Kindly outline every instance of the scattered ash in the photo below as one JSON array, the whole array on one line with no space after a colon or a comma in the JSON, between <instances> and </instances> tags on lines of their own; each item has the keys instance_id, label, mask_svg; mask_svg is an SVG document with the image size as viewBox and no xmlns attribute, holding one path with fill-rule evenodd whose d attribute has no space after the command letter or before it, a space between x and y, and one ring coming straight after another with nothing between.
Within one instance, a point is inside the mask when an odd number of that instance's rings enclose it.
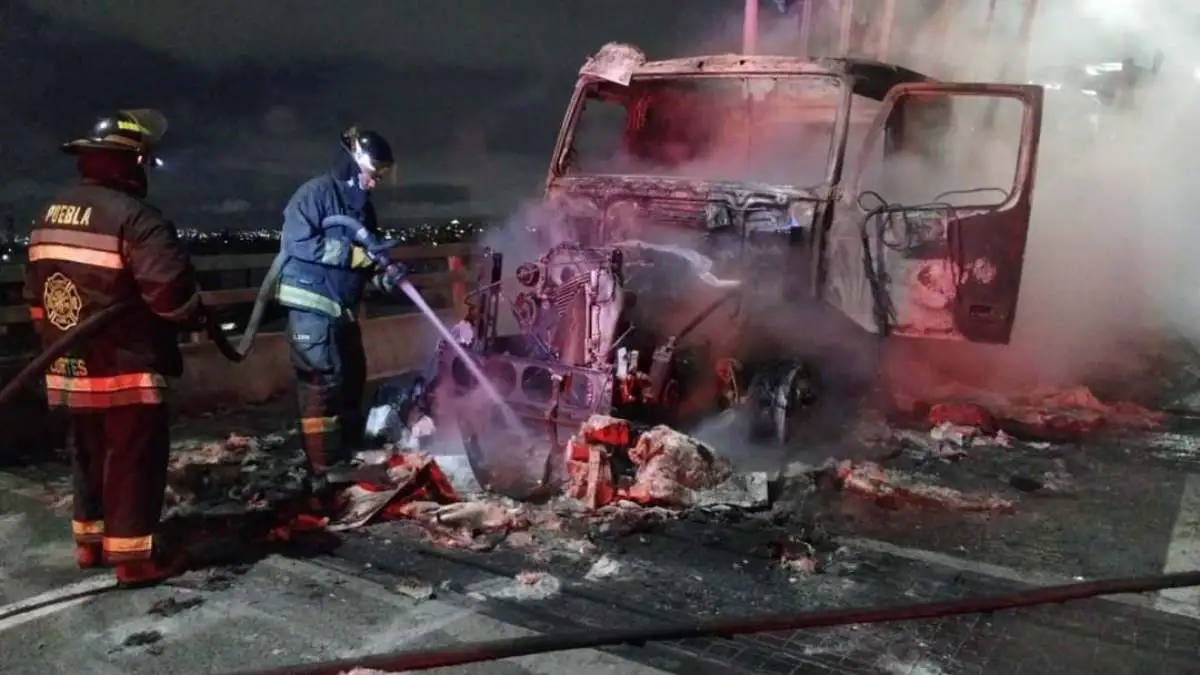
<instances>
[{"instance_id":1,"label":"scattered ash","mask_svg":"<svg viewBox=\"0 0 1200 675\"><path fill-rule=\"evenodd\" d=\"M544 600L560 594L563 582L555 576L543 571L524 571L517 574L510 580L504 580L494 585L470 592L468 596L475 600L484 600L493 599L519 601L531 601Z\"/></svg>"},{"instance_id":2,"label":"scattered ash","mask_svg":"<svg viewBox=\"0 0 1200 675\"><path fill-rule=\"evenodd\" d=\"M174 616L185 611L199 606L204 603L204 599L199 597L195 597L179 600L173 597L168 597L154 603L148 611L148 613L155 616L164 617Z\"/></svg>"},{"instance_id":3,"label":"scattered ash","mask_svg":"<svg viewBox=\"0 0 1200 675\"><path fill-rule=\"evenodd\" d=\"M301 454L285 449L286 439L278 434L256 438L231 434L222 440L197 446L186 441L175 444L169 466L165 518L199 515L218 515L270 510L275 505L298 494L302 489L305 477L304 461Z\"/></svg>"},{"instance_id":4,"label":"scattered ash","mask_svg":"<svg viewBox=\"0 0 1200 675\"><path fill-rule=\"evenodd\" d=\"M415 577L405 577L398 580L392 587L397 594L403 595L415 601L422 601L431 599L435 597L436 592L432 584Z\"/></svg>"},{"instance_id":5,"label":"scattered ash","mask_svg":"<svg viewBox=\"0 0 1200 675\"><path fill-rule=\"evenodd\" d=\"M169 581L169 586L196 591L215 592L225 591L234 587L239 579L250 570L250 565L230 565L232 566L212 567L188 572Z\"/></svg>"},{"instance_id":6,"label":"scattered ash","mask_svg":"<svg viewBox=\"0 0 1200 675\"><path fill-rule=\"evenodd\" d=\"M590 566L584 578L590 581L596 581L611 578L619 575L622 570L622 563L607 554L603 554Z\"/></svg>"},{"instance_id":7,"label":"scattered ash","mask_svg":"<svg viewBox=\"0 0 1200 675\"><path fill-rule=\"evenodd\" d=\"M249 455L248 469L259 463L263 452L282 453L266 462L271 465L295 463L299 460L290 453L282 452L282 448L294 433L295 416L287 402L280 400L257 405L245 405L217 412L179 417L171 426L172 454L166 509L168 514L183 502L214 498L219 489L213 482L199 477L197 468L188 468L192 463L226 468L240 462L235 458L239 453ZM68 454L64 452L37 463L4 469L41 487L36 497L57 513L68 516L72 505L72 479ZM249 495L239 494L231 497L233 501L253 501ZM261 485L271 480L255 479L254 483ZM271 469L283 473L283 466ZM256 447L258 452L248 452Z\"/></svg>"},{"instance_id":8,"label":"scattered ash","mask_svg":"<svg viewBox=\"0 0 1200 675\"><path fill-rule=\"evenodd\" d=\"M521 503L485 494L457 504L436 506L437 518L389 523L385 528L399 537L423 539L429 545L524 562L554 575L588 580L613 579L635 572L624 555L630 545L639 546L643 540L674 537L754 559L793 581L814 575L847 573L848 554L835 533L848 509L873 509L880 514L941 512L945 518L964 518L984 512L1002 516L1017 508L1017 497L1032 494L1068 494L1071 475L1067 461L1054 455L1049 444L1026 444L996 430L990 432L946 423L924 433L885 428L876 420L853 427L855 438L870 449L858 448L854 455L877 458L871 461L829 460L818 465L794 464L770 479L770 504L753 508L695 500L691 507L649 506L621 499L594 509L577 499L563 496L542 504ZM972 467L963 474L972 477L990 461L1002 464L1005 474L984 484L959 479L945 468ZM1013 461L1028 455L1037 461Z\"/></svg>"},{"instance_id":9,"label":"scattered ash","mask_svg":"<svg viewBox=\"0 0 1200 675\"><path fill-rule=\"evenodd\" d=\"M1044 548L1047 531L1104 495L1093 484L1097 472L1113 473L1108 445L1018 440L1003 430L942 423L922 431L871 426L869 438L850 453L817 463L797 463L771 478L771 502L767 508L741 508L721 504L675 508L649 507L621 500L593 510L566 496L537 506L486 498L521 522L476 550L446 556L409 543L405 531L438 548L441 544L411 523L388 523L368 528L367 536L385 535L396 542L390 560L406 560L403 569L425 580L419 587L441 589L452 578L462 592L507 602L541 602L546 609L572 618L586 593L599 592L645 612L694 617L727 615L753 605L766 612L945 597L957 593L954 574L931 577L926 561L904 558L864 543L876 541L1021 568L1030 547ZM430 560L473 560L469 572L444 572ZM500 578L481 590L471 582L484 568ZM1051 563L1077 552L1072 543L1043 556Z\"/></svg>"},{"instance_id":10,"label":"scattered ash","mask_svg":"<svg viewBox=\"0 0 1200 675\"><path fill-rule=\"evenodd\" d=\"M163 634L156 630L148 630L136 632L131 634L122 641L121 647L125 648L138 647L147 647L155 645L163 640Z\"/></svg>"},{"instance_id":11,"label":"scattered ash","mask_svg":"<svg viewBox=\"0 0 1200 675\"><path fill-rule=\"evenodd\" d=\"M1173 432L1166 432L1145 437L1143 440L1147 447L1147 452L1156 459L1177 463L1196 465L1200 465L1200 436L1194 434L1188 434Z\"/></svg>"}]
</instances>

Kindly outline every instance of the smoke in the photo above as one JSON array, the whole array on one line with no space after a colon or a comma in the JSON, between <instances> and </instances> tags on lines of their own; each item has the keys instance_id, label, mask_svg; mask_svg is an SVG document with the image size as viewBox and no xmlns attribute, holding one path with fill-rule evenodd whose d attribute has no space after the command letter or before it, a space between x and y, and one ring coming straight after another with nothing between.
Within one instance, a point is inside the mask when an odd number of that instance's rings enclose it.
<instances>
[{"instance_id":1,"label":"smoke","mask_svg":"<svg viewBox=\"0 0 1200 675\"><path fill-rule=\"evenodd\" d=\"M1029 49L1020 40L1021 3L998 2L990 33L985 31L989 2L899 2L886 51L880 53L882 0L857 0L850 33L852 55L883 58L945 80L1057 83L1061 88L1048 88L1022 286L1012 344L998 349L939 344L912 356L936 367L941 375L988 387L1066 386L1139 374L1143 356L1178 334L1200 340L1200 272L1185 257L1200 244L1200 232L1190 223L1196 197L1188 184L1198 148L1185 122L1196 110L1196 12L1179 3L1084 0L1044 2L1033 23ZM995 131L986 137L980 128L982 110L956 104L959 125L973 131L951 139L968 150L970 162L948 173L906 158L900 183L884 196L900 203L947 188L1006 187L1011 183L1019 108L1001 104L995 111ZM1143 70L1131 106L1101 105L1083 91L1095 85L1064 80L1068 70L1083 74L1085 64L1118 63L1128 57ZM762 53L798 53L800 41L795 17L766 17L758 45ZM832 3L819 3L809 44L811 54L835 54L841 27ZM1149 75L1157 49L1165 55L1162 71Z\"/></svg>"},{"instance_id":2,"label":"smoke","mask_svg":"<svg viewBox=\"0 0 1200 675\"><path fill-rule=\"evenodd\" d=\"M1171 331L1200 339L1200 272L1185 263L1200 238L1190 221L1195 193L1188 184L1197 147L1184 123L1194 111L1196 52L1191 18L1175 7L1141 5L1134 16L1092 1L1046 3L1034 23L1030 48L1021 41L1018 3L998 3L991 33L983 32L989 2L900 2L884 53L879 3L857 0L857 21L850 25L851 54L889 60L944 80L1061 82L1061 89L1048 89L1021 292L1012 344L998 348L940 342L884 348L884 356L895 354L904 377L953 380L995 389L1074 385L1131 375L1145 350ZM913 155L866 167L860 187L879 190L889 202L924 205L946 190L1012 187L1021 110L1014 102L977 106L955 105L954 162L939 167ZM803 344L802 354L818 357L826 392L874 367L877 345L838 314L797 302L739 306L763 352ZM526 204L484 243L506 256L505 296L511 300L518 291L511 273L520 262L535 260L556 244L581 238L575 219L587 220L595 206L560 199ZM723 148L746 141L735 118L710 121L712 154L660 162L622 156L610 170L721 179L746 171L774 173L807 149L824 150L818 128L806 128L795 146L750 168L734 163ZM1086 64L1133 58L1138 67L1149 70L1155 49L1167 54L1161 72L1142 75L1132 106L1102 105L1083 90L1092 85L1062 79L1067 70L1081 72ZM698 250L712 260L712 275L726 278L728 246L633 218L617 238ZM762 53L799 54L802 47L795 17L776 17L764 11L758 45ZM715 30L697 36L674 55L733 51L741 17L732 14L714 21ZM792 298L788 284L804 279L806 262L783 257L752 270L756 290L774 285ZM713 298L696 279L674 302L657 307L660 323L677 327ZM808 42L809 54L835 54L843 28L835 11L816 12ZM696 333L708 337L726 331L739 318L724 310L713 315ZM783 145L784 124L755 130L762 146ZM677 273L648 271L651 289L679 282ZM701 427L708 438L741 437L711 420ZM852 131L847 159L854 162L863 138ZM581 127L577 161L586 162L589 139ZM501 333L517 330L502 302ZM958 206L985 197L956 197ZM604 149L610 129L595 138ZM827 410L819 418L846 418Z\"/></svg>"},{"instance_id":3,"label":"smoke","mask_svg":"<svg viewBox=\"0 0 1200 675\"><path fill-rule=\"evenodd\" d=\"M1050 81L1054 69L1133 58L1139 68L1150 69L1156 49L1166 54L1163 70L1156 75L1144 73L1130 106L1099 106L1065 82L1060 90L1047 90L1042 141L1017 319L1012 344L998 352L991 378L1019 376L1025 383L1066 386L1140 375L1141 357L1176 330L1190 336L1200 331L1196 289L1200 274L1188 267L1180 254L1200 244L1188 217L1194 198L1183 178L1192 172L1197 147L1183 121L1194 109L1195 32L1193 19L1165 3L1128 3L1082 0L1050 3L1034 22L1029 72ZM1016 81L1022 50L1014 31L988 45L992 67ZM987 77L964 66L943 62L941 77ZM998 172L1012 159L993 149L982 155L983 164ZM954 34L969 34L968 18L949 20ZM1009 15L1004 22L1011 28L1018 22Z\"/></svg>"},{"instance_id":4,"label":"smoke","mask_svg":"<svg viewBox=\"0 0 1200 675\"><path fill-rule=\"evenodd\" d=\"M1193 72L1197 56L1191 18L1160 3L1157 12L1152 5L1133 15L1114 2L1106 9L1094 0L1079 4L1096 28L1095 39L1089 43L1069 34L1060 21L1044 20L1046 34L1036 37L1036 58L1045 63L1079 53L1106 62L1133 56L1141 67L1148 68L1154 51L1161 49L1166 57L1163 69L1137 89L1131 108L1102 114L1096 140L1089 144L1070 142L1066 127L1067 106L1048 91L1047 119L1061 123L1049 129L1040 162L1015 345L1049 367L1055 364L1059 378L1078 380L1106 376L1179 332L1190 339L1200 333L1196 290L1200 275L1186 264L1185 252L1196 248L1200 241L1189 217L1196 199L1185 177L1193 171L1197 147L1184 120L1195 112L1196 81ZM1054 49L1056 38L1063 41L1060 53Z\"/></svg>"}]
</instances>

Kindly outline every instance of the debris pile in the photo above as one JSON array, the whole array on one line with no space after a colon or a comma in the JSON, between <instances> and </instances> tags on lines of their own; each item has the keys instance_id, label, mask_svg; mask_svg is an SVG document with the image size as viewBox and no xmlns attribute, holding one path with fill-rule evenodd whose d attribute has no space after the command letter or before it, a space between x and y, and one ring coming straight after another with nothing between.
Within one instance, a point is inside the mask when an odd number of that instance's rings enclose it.
<instances>
[{"instance_id":1,"label":"debris pile","mask_svg":"<svg viewBox=\"0 0 1200 675\"><path fill-rule=\"evenodd\" d=\"M640 430L624 420L604 415L593 415L568 442L570 480L565 494L581 501L592 510L623 500L646 506L687 507L694 505L696 492L716 488L731 478L733 471L729 463L696 439L662 425Z\"/></svg>"},{"instance_id":2,"label":"debris pile","mask_svg":"<svg viewBox=\"0 0 1200 675\"><path fill-rule=\"evenodd\" d=\"M510 548L532 548L534 543L527 530L560 531L563 517L581 518L593 522L606 531L631 531L650 522L659 522L673 510L720 504L753 507L767 504L767 474L734 475L729 462L695 439L664 426L640 429L624 420L598 414L589 419L568 443L569 477L560 499L543 507L517 503L501 497L482 495L466 498L457 492L432 456L421 453L394 454L387 462L387 483L354 485L345 492L343 513L329 524L330 531L354 529L374 520L406 520L421 526L434 541L443 546L478 550L494 546L498 538L507 540Z\"/></svg>"},{"instance_id":3,"label":"debris pile","mask_svg":"<svg viewBox=\"0 0 1200 675\"><path fill-rule=\"evenodd\" d=\"M168 483L166 493L166 515L181 517L194 515L269 510L279 503L292 498L302 489L305 473L302 457L289 455L281 450L285 439L281 436L254 438L232 434L222 441L189 448L186 441L174 445L168 468Z\"/></svg>"},{"instance_id":4,"label":"debris pile","mask_svg":"<svg viewBox=\"0 0 1200 675\"><path fill-rule=\"evenodd\" d=\"M771 559L777 561L781 568L800 575L807 575L816 573L820 565L820 561L815 546L800 536L790 535L771 543L769 552Z\"/></svg>"},{"instance_id":5,"label":"debris pile","mask_svg":"<svg viewBox=\"0 0 1200 675\"><path fill-rule=\"evenodd\" d=\"M526 507L501 498L482 497L466 501L462 500L432 457L423 453L406 453L393 456L388 462L388 483L360 483L347 489L342 495L340 514L328 524L330 531L343 531L358 528L372 521L406 520L422 528L431 541L443 547L475 550L489 550L511 533L529 529L535 520Z\"/></svg>"},{"instance_id":6,"label":"debris pile","mask_svg":"<svg viewBox=\"0 0 1200 675\"><path fill-rule=\"evenodd\" d=\"M430 456L424 453L402 453L393 455L386 461L379 482L363 481L347 489L342 496L343 503L338 517L329 524L329 529L339 531L357 528L377 517L386 519L407 518L423 518L437 513L442 506L456 504L458 497L451 484Z\"/></svg>"},{"instance_id":7,"label":"debris pile","mask_svg":"<svg viewBox=\"0 0 1200 675\"><path fill-rule=\"evenodd\" d=\"M907 506L943 510L1008 513L1015 507L1011 501L980 495L968 495L954 489L918 483L900 473L886 469L873 462L858 462L842 461L830 473L835 482L841 489L873 501L884 508L897 509Z\"/></svg>"},{"instance_id":8,"label":"debris pile","mask_svg":"<svg viewBox=\"0 0 1200 675\"><path fill-rule=\"evenodd\" d=\"M926 432L903 430L894 431L892 437L893 441L898 441L904 454L921 462L933 460L952 461L965 457L970 449L987 447L998 448L1014 448L1014 439L1001 430L989 435L979 427L958 425L948 422L943 422Z\"/></svg>"},{"instance_id":9,"label":"debris pile","mask_svg":"<svg viewBox=\"0 0 1200 675\"><path fill-rule=\"evenodd\" d=\"M1125 402L1106 404L1097 399L1086 387L1065 390L1039 389L1023 396L1005 397L989 393L955 389L938 392L938 396L921 399L897 396L898 408L934 427L944 424L976 428L987 435L1002 431L1018 437L1051 440L1066 440L1079 438L1102 429L1145 430L1158 428L1162 424L1163 416L1136 404ZM928 403L931 398L936 398L939 403Z\"/></svg>"},{"instance_id":10,"label":"debris pile","mask_svg":"<svg viewBox=\"0 0 1200 675\"><path fill-rule=\"evenodd\" d=\"M567 479L559 496L540 506L456 488L435 455L389 448L384 462L363 473L369 477L341 492L333 518L302 517L303 456L282 449L283 438L256 439L232 435L222 442L175 452L170 465L170 514L221 516L257 511L277 511L282 519L269 538L283 542L302 530L347 531L378 521L402 521L437 546L484 552L500 546L548 559L563 556L583 560L596 551L587 541L590 536L620 536L639 532L689 513L753 509L769 506L767 473L736 473L730 462L696 439L665 426L646 427L607 415L593 415L567 443ZM921 483L907 474L869 462L842 461L811 469L811 476L825 479L825 484L890 509L913 508L1002 513L1013 510L1012 502ZM978 445L1007 446L1011 440L985 416L953 418L970 426L944 421L922 438L921 454L953 459ZM797 573L812 571L816 558L803 547L789 547L780 564Z\"/></svg>"},{"instance_id":11,"label":"debris pile","mask_svg":"<svg viewBox=\"0 0 1200 675\"><path fill-rule=\"evenodd\" d=\"M366 438L404 450L421 450L437 431L432 416L425 378L412 372L389 379L381 383L374 396L374 403L369 409L364 432Z\"/></svg>"}]
</instances>

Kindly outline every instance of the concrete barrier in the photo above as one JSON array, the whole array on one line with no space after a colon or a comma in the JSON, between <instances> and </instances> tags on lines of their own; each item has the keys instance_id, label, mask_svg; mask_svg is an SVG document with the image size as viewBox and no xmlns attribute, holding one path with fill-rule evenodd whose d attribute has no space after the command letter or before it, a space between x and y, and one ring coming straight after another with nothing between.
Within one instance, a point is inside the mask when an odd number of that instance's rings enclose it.
<instances>
[{"instance_id":1,"label":"concrete barrier","mask_svg":"<svg viewBox=\"0 0 1200 675\"><path fill-rule=\"evenodd\" d=\"M284 333L264 333L259 335L247 360L239 364L226 360L210 341L183 345L185 360L185 373L173 386L172 400L181 410L192 411L263 401L274 396L291 392L294 380ZM369 319L362 322L363 338L367 353L369 378L379 378L426 366L437 341L436 331L422 314L407 314ZM440 313L442 321L453 321L459 318L454 311L444 311Z\"/></svg>"},{"instance_id":2,"label":"concrete barrier","mask_svg":"<svg viewBox=\"0 0 1200 675\"><path fill-rule=\"evenodd\" d=\"M197 333L181 346L185 359L185 374L173 383L171 401L185 411L206 411L239 404L259 402L292 390L293 376L284 333L260 333L248 359L239 365L226 360L204 334ZM436 331L421 314L405 314L362 319L363 336L368 358L368 376L378 378L426 366L436 343ZM408 278L438 310L444 320L458 320L460 311L439 308L445 301L455 301L450 307L461 307L467 285L474 279L470 264L464 261L473 257L476 246L468 243L396 248L391 251L392 259L426 267L443 260L446 271L426 271L410 274ZM236 287L205 291L204 300L211 307L250 305L256 298L260 281L275 254L229 254L194 257L195 266L203 273L229 275L223 282ZM0 306L0 329L30 323L28 308L21 306ZM0 265L0 284L20 284L23 272L20 265ZM10 359L13 373L24 359ZM39 395L30 393L30 405L38 405ZM0 372L0 382L6 382L11 373ZM30 351L37 344L30 330ZM244 282L252 287L236 288ZM44 394L39 403L44 410Z\"/></svg>"}]
</instances>

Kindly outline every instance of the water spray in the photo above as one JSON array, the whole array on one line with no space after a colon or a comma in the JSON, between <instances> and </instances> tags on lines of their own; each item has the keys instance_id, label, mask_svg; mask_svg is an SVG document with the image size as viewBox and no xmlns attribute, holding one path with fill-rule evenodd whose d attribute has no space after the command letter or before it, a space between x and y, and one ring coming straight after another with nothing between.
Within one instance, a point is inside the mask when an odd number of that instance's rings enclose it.
<instances>
[{"instance_id":1,"label":"water spray","mask_svg":"<svg viewBox=\"0 0 1200 675\"><path fill-rule=\"evenodd\" d=\"M495 387L474 358L454 337L450 330L441 320L416 288L405 277L405 268L391 260L390 250L396 245L392 242L382 241L359 221L348 216L336 215L325 218L321 223L324 228L339 226L346 228L353 234L353 238L364 248L371 259L388 279L389 284L403 292L434 327L442 338L462 361L484 393L497 408L506 426L519 435L524 443L529 443L529 438L516 414Z\"/></svg>"},{"instance_id":2,"label":"water spray","mask_svg":"<svg viewBox=\"0 0 1200 675\"><path fill-rule=\"evenodd\" d=\"M524 428L514 412L469 352L455 339L450 330L441 320L413 285L408 281L403 279L398 282L397 286L414 304L417 308L437 330L443 340L452 348L487 396L498 407L506 425L521 435L523 441L527 441Z\"/></svg>"}]
</instances>

